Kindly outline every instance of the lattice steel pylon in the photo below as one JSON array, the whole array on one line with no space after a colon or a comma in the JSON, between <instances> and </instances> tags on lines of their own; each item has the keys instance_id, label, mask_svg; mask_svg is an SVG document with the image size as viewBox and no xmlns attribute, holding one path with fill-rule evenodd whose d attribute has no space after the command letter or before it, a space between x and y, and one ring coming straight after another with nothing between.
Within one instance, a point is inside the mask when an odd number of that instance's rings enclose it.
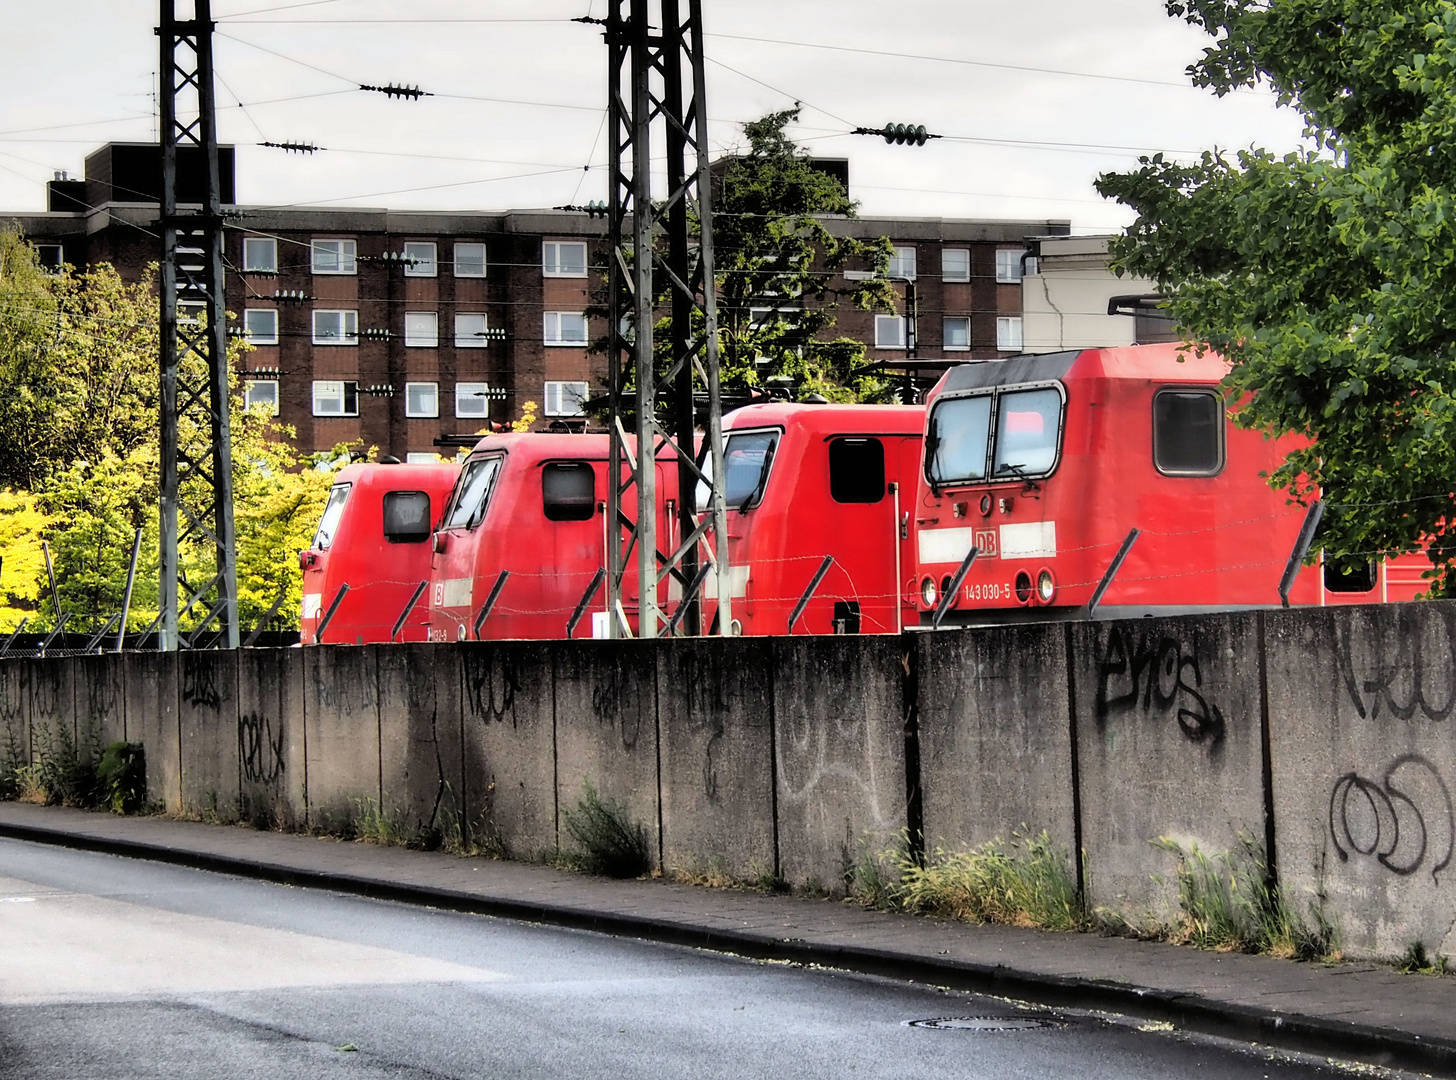
<instances>
[{"instance_id":1,"label":"lattice steel pylon","mask_svg":"<svg viewBox=\"0 0 1456 1080\"><path fill-rule=\"evenodd\" d=\"M216 643L235 649L239 644L231 455L221 189L214 104L211 0L194 0L192 19L178 18L178 0L161 0L160 37L161 238L162 256L160 275L161 359L160 635L163 651L197 645L213 632ZM195 147L202 171L201 205L178 208L178 149ZM178 552L197 540L215 556L196 581L186 582ZM200 605L201 616L186 643L181 640L179 622Z\"/></svg>"},{"instance_id":2,"label":"lattice steel pylon","mask_svg":"<svg viewBox=\"0 0 1456 1080\"><path fill-rule=\"evenodd\" d=\"M652 638L663 632L700 633L700 597L706 593L715 598L717 631L731 634L731 581L723 488L724 467L706 108L701 0L672 0L610 0L605 35L609 50L610 228L608 377L611 403L607 535L607 618L612 638L630 635L626 611L629 566L635 557L639 637ZM663 536L656 516L657 454L670 448L676 460L677 496ZM659 359L653 343L658 281L665 283L672 328L669 349ZM694 441L695 400L700 385L707 401L707 470L697 467ZM662 198L653 199L653 133L667 152ZM676 596L679 609L669 619L659 594L665 585L669 607ZM699 513L697 492L701 484L708 490L706 513ZM635 416L635 446L623 420ZM698 244L691 243L692 218L699 222ZM663 404L671 405L670 418L658 413Z\"/></svg>"}]
</instances>

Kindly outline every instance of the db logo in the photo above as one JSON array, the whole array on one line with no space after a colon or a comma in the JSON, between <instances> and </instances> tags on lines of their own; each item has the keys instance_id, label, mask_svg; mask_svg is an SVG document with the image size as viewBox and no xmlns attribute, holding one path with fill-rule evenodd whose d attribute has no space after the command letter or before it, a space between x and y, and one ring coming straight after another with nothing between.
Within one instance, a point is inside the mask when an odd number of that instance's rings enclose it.
<instances>
[{"instance_id":1,"label":"db logo","mask_svg":"<svg viewBox=\"0 0 1456 1080\"><path fill-rule=\"evenodd\" d=\"M974 545L978 550L980 558L997 557L997 531L993 529L975 530L974 537Z\"/></svg>"}]
</instances>

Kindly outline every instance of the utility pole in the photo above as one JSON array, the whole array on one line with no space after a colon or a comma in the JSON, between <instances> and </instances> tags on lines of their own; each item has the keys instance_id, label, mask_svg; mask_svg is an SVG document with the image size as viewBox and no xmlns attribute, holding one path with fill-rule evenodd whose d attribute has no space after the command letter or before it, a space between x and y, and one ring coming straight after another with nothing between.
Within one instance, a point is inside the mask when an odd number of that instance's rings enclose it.
<instances>
[{"instance_id":1,"label":"utility pole","mask_svg":"<svg viewBox=\"0 0 1456 1080\"><path fill-rule=\"evenodd\" d=\"M162 256L160 276L161 354L160 646L165 652L198 645L216 623L216 643L235 650L239 644L222 233L221 184L217 146L210 0L193 0L193 17L179 19L178 0L161 0L160 47L161 234ZM189 171L201 171L200 204L178 209L178 151L187 151ZM196 581L182 582L179 549L197 540L215 556ZM200 616L186 643L181 639L179 621L195 611Z\"/></svg>"},{"instance_id":2,"label":"utility pole","mask_svg":"<svg viewBox=\"0 0 1456 1080\"><path fill-rule=\"evenodd\" d=\"M636 557L640 637L657 637L667 622L657 591L664 579L677 586L687 608L673 624L689 635L702 632L699 597L705 586L716 596L718 633L731 633L731 592L722 483L724 468L707 129L701 0L610 0L605 33L609 53L610 231L608 370L611 402L607 539L607 609L611 637L628 636L624 590L631 561ZM678 536L658 534L655 458L666 447L675 452ZM661 379L655 365L654 328L657 282L665 284L673 326ZM695 400L700 386L707 399L708 476L698 469L694 444ZM665 190L654 200L652 181L653 134L666 149ZM707 482L707 506L698 507L697 486ZM701 226L696 249L689 234L693 216ZM635 418L635 447L628 436L627 418Z\"/></svg>"}]
</instances>

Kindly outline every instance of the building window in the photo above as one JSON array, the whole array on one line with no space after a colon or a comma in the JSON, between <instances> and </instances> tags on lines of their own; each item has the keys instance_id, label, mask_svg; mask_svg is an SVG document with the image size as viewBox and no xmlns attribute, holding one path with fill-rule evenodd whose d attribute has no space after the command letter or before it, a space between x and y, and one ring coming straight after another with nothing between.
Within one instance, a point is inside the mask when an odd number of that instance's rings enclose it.
<instances>
[{"instance_id":1,"label":"building window","mask_svg":"<svg viewBox=\"0 0 1456 1080\"><path fill-rule=\"evenodd\" d=\"M317 380L313 382L313 415L319 417L351 417L358 416L358 383L353 381Z\"/></svg>"},{"instance_id":2,"label":"building window","mask_svg":"<svg viewBox=\"0 0 1456 1080\"><path fill-rule=\"evenodd\" d=\"M997 249L996 254L996 279L998 283L1019 283L1022 279L1022 258L1026 253L1024 249Z\"/></svg>"},{"instance_id":3,"label":"building window","mask_svg":"<svg viewBox=\"0 0 1456 1080\"><path fill-rule=\"evenodd\" d=\"M410 452L406 454L406 463L411 465L420 464L428 465L439 464L442 460L438 454L431 452Z\"/></svg>"},{"instance_id":4,"label":"building window","mask_svg":"<svg viewBox=\"0 0 1456 1080\"><path fill-rule=\"evenodd\" d=\"M1017 351L1023 347L1023 325L1021 317L998 317L997 322L997 349L1003 351Z\"/></svg>"},{"instance_id":5,"label":"building window","mask_svg":"<svg viewBox=\"0 0 1456 1080\"><path fill-rule=\"evenodd\" d=\"M484 348L487 344L488 319L485 313L460 313L455 315L454 334L454 343L457 348Z\"/></svg>"},{"instance_id":6,"label":"building window","mask_svg":"<svg viewBox=\"0 0 1456 1080\"><path fill-rule=\"evenodd\" d=\"M970 349L970 317L944 317L943 322L943 349L950 351L961 351Z\"/></svg>"},{"instance_id":7,"label":"building window","mask_svg":"<svg viewBox=\"0 0 1456 1080\"><path fill-rule=\"evenodd\" d=\"M588 383L583 381L546 381L545 386L544 415L558 417L577 417L585 415L584 404L588 397Z\"/></svg>"},{"instance_id":8,"label":"building window","mask_svg":"<svg viewBox=\"0 0 1456 1080\"><path fill-rule=\"evenodd\" d=\"M405 347L416 347L433 348L438 347L438 314L434 312L406 312L405 317Z\"/></svg>"},{"instance_id":9,"label":"building window","mask_svg":"<svg viewBox=\"0 0 1456 1080\"><path fill-rule=\"evenodd\" d=\"M246 339L251 343L257 345L275 345L279 343L278 322L278 311L273 309L246 309L244 315L244 330Z\"/></svg>"},{"instance_id":10,"label":"building window","mask_svg":"<svg viewBox=\"0 0 1456 1080\"><path fill-rule=\"evenodd\" d=\"M970 269L970 249L946 248L942 250L942 281L947 282L969 282L971 278Z\"/></svg>"},{"instance_id":11,"label":"building window","mask_svg":"<svg viewBox=\"0 0 1456 1080\"><path fill-rule=\"evenodd\" d=\"M313 315L312 343L318 345L358 345L358 314L356 310L314 310Z\"/></svg>"},{"instance_id":12,"label":"building window","mask_svg":"<svg viewBox=\"0 0 1456 1080\"><path fill-rule=\"evenodd\" d=\"M37 262L42 269L52 272L59 272L64 264L64 251L61 244L33 244L37 257Z\"/></svg>"},{"instance_id":13,"label":"building window","mask_svg":"<svg viewBox=\"0 0 1456 1080\"><path fill-rule=\"evenodd\" d=\"M587 318L585 313L548 311L544 313L544 340L546 345L561 346L585 346L588 342Z\"/></svg>"},{"instance_id":14,"label":"building window","mask_svg":"<svg viewBox=\"0 0 1456 1080\"><path fill-rule=\"evenodd\" d=\"M916 248L912 246L895 246L893 255L889 261L888 276L892 278L900 278L914 280L916 276Z\"/></svg>"},{"instance_id":15,"label":"building window","mask_svg":"<svg viewBox=\"0 0 1456 1080\"><path fill-rule=\"evenodd\" d=\"M316 239L311 242L311 266L313 274L331 274L352 275L356 273L356 240L334 239L322 240Z\"/></svg>"},{"instance_id":16,"label":"building window","mask_svg":"<svg viewBox=\"0 0 1456 1080\"><path fill-rule=\"evenodd\" d=\"M487 276L486 245L482 243L455 243L454 248L454 272L457 277L483 278Z\"/></svg>"},{"instance_id":17,"label":"building window","mask_svg":"<svg viewBox=\"0 0 1456 1080\"><path fill-rule=\"evenodd\" d=\"M271 237L243 237L243 271L251 273L276 273L278 269L277 250L277 240Z\"/></svg>"},{"instance_id":18,"label":"building window","mask_svg":"<svg viewBox=\"0 0 1456 1080\"><path fill-rule=\"evenodd\" d=\"M251 410L255 407L265 407L267 416L277 416L279 412L279 383L274 380L247 380L244 387L244 409Z\"/></svg>"},{"instance_id":19,"label":"building window","mask_svg":"<svg viewBox=\"0 0 1456 1080\"><path fill-rule=\"evenodd\" d=\"M457 418L487 418L489 410L490 388L487 383L461 382L456 384L455 393L455 414Z\"/></svg>"},{"instance_id":20,"label":"building window","mask_svg":"<svg viewBox=\"0 0 1456 1080\"><path fill-rule=\"evenodd\" d=\"M875 319L875 346L879 348L902 349L906 347L906 322L903 316L876 314Z\"/></svg>"},{"instance_id":21,"label":"building window","mask_svg":"<svg viewBox=\"0 0 1456 1080\"><path fill-rule=\"evenodd\" d=\"M587 243L581 242L545 241L543 245L543 275L547 277L587 277Z\"/></svg>"},{"instance_id":22,"label":"building window","mask_svg":"<svg viewBox=\"0 0 1456 1080\"><path fill-rule=\"evenodd\" d=\"M753 307L749 309L749 325L751 329L762 329L780 323L784 329L798 329L802 307L774 306L776 307Z\"/></svg>"},{"instance_id":23,"label":"building window","mask_svg":"<svg viewBox=\"0 0 1456 1080\"><path fill-rule=\"evenodd\" d=\"M404 276L437 277L437 245L433 242L406 242L403 246Z\"/></svg>"},{"instance_id":24,"label":"building window","mask_svg":"<svg viewBox=\"0 0 1456 1080\"><path fill-rule=\"evenodd\" d=\"M412 418L434 418L439 416L438 401L438 384L434 382L406 382L405 389L406 416Z\"/></svg>"}]
</instances>

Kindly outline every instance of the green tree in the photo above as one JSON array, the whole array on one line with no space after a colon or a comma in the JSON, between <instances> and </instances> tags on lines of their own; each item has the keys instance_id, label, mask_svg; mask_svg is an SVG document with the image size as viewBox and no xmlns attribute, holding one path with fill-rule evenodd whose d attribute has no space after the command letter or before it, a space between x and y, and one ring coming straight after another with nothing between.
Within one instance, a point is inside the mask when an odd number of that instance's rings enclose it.
<instances>
[{"instance_id":1,"label":"green tree","mask_svg":"<svg viewBox=\"0 0 1456 1080\"><path fill-rule=\"evenodd\" d=\"M1254 148L1231 156L1210 152L1194 165L1144 157L1136 171L1101 176L1097 190L1132 207L1139 217L1114 247L1120 269L1152 278L1173 295L1168 305L1190 341L1210 344L1234 363L1226 388L1242 425L1310 438L1270 479L1303 502L1323 491L1328 501L1322 541L1327 551L1354 562L1428 546L1434 595L1456 592L1449 532L1456 520L1450 464L1456 442L1456 4L1438 0L1167 0L1168 12L1206 30L1216 41L1189 70L1194 82L1219 94L1264 83L1304 116L1310 148L1281 156Z\"/></svg>"}]
</instances>

